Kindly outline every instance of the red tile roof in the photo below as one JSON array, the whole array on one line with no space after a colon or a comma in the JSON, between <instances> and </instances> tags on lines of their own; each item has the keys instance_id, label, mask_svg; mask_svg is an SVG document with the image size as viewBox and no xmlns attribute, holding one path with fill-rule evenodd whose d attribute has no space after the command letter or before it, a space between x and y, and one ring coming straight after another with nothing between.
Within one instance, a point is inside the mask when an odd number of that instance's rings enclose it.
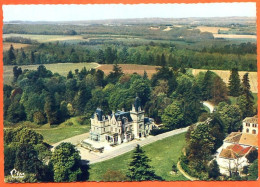
<instances>
[{"instance_id":1,"label":"red tile roof","mask_svg":"<svg viewBox=\"0 0 260 187\"><path fill-rule=\"evenodd\" d=\"M245 147L245 148L238 144L233 144L235 145L231 145L224 149L223 148L219 156L224 158L235 159L243 156L247 154L252 148L251 146L247 147Z\"/></svg>"}]
</instances>

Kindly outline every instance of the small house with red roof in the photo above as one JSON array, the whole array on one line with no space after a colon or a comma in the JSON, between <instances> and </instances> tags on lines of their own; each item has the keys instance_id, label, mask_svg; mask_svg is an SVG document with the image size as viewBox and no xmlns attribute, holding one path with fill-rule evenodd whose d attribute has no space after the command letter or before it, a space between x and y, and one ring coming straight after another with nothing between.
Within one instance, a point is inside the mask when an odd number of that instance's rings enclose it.
<instances>
[{"instance_id":1,"label":"small house with red roof","mask_svg":"<svg viewBox=\"0 0 260 187\"><path fill-rule=\"evenodd\" d=\"M257 116L253 116L255 117L248 117L243 120L243 131L241 132L233 132L231 133L224 139L223 144L217 151L216 157L216 161L218 162L220 170L221 173L225 175L230 175L230 172L237 172L241 173L242 170L244 166L248 166L249 164L247 159L246 156L248 154L252 151L258 149L258 127Z\"/></svg>"}]
</instances>

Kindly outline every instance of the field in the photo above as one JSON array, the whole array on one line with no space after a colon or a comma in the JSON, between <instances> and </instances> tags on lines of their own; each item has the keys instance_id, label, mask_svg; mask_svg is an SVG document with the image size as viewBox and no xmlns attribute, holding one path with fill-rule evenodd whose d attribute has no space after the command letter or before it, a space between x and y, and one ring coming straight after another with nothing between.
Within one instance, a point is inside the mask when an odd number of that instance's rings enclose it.
<instances>
[{"instance_id":1,"label":"field","mask_svg":"<svg viewBox=\"0 0 260 187\"><path fill-rule=\"evenodd\" d=\"M198 29L202 32L211 32L213 34L214 38L218 38L233 39L255 39L256 41L256 35L252 35L238 34L220 34L218 33L219 29L221 31L230 31L230 28L224 27L213 27L203 26L199 26L195 28Z\"/></svg>"},{"instance_id":2,"label":"field","mask_svg":"<svg viewBox=\"0 0 260 187\"><path fill-rule=\"evenodd\" d=\"M258 89L257 76L257 72L249 72L249 78L251 89L252 92L254 93L258 93ZM223 79L224 82L228 84L229 79L230 75L230 71L224 70L210 70L210 71L214 72ZM192 72L192 73L195 77L200 72L205 72L208 70L197 69L193 69ZM240 80L242 80L243 75L247 72L245 71L239 71Z\"/></svg>"},{"instance_id":3,"label":"field","mask_svg":"<svg viewBox=\"0 0 260 187\"><path fill-rule=\"evenodd\" d=\"M227 31L231 28L223 27L213 27L203 26L199 26L195 28L198 29L202 32L210 32L214 34L217 34L219 30L222 30Z\"/></svg>"},{"instance_id":4,"label":"field","mask_svg":"<svg viewBox=\"0 0 260 187\"><path fill-rule=\"evenodd\" d=\"M230 34L213 34L214 38L219 38L234 39L256 39L256 35L244 35Z\"/></svg>"},{"instance_id":5,"label":"field","mask_svg":"<svg viewBox=\"0 0 260 187\"><path fill-rule=\"evenodd\" d=\"M66 35L41 35L25 34L3 34L3 40L4 38L13 37L21 37L30 39L38 41L40 43L52 42L57 41L74 40L83 40L83 36L79 35L72 35L74 36Z\"/></svg>"},{"instance_id":6,"label":"field","mask_svg":"<svg viewBox=\"0 0 260 187\"><path fill-rule=\"evenodd\" d=\"M87 67L85 68L88 69L99 67L97 63L89 63L83 62L81 63L66 63L48 64L44 64L44 65L46 68L54 73L58 73L61 75L66 76L70 70L74 72L75 69L79 69L80 71L83 67ZM15 66L4 66L4 84L11 84L11 83L13 79L13 67ZM21 67L23 71L24 69L35 70L37 69L39 65L21 65L23 66L18 66Z\"/></svg>"},{"instance_id":7,"label":"field","mask_svg":"<svg viewBox=\"0 0 260 187\"><path fill-rule=\"evenodd\" d=\"M188 180L179 172L175 175L170 174L171 168L173 163L177 164L178 159L185 144L185 133L182 134L176 135L150 144L143 147L143 149L148 157L151 159L151 165L154 167L156 174L160 176L167 181ZM130 162L133 151L127 153L117 157L100 163L94 164L90 166L90 176L89 181L101 181L104 174L108 169L113 170L119 170L125 173Z\"/></svg>"},{"instance_id":8,"label":"field","mask_svg":"<svg viewBox=\"0 0 260 187\"><path fill-rule=\"evenodd\" d=\"M156 73L156 68L158 68L158 66L141 65L131 64L119 64L119 65L122 69L122 71L126 74L130 74L137 73L141 75L145 74L144 73L144 71L146 71L149 78L151 78L154 73ZM112 64L108 64L106 65L102 65L97 68L101 70L107 75L113 70L113 66Z\"/></svg>"},{"instance_id":9,"label":"field","mask_svg":"<svg viewBox=\"0 0 260 187\"><path fill-rule=\"evenodd\" d=\"M25 48L26 47L31 46L28 44L14 43L7 42L3 42L3 51L6 51L10 49L11 43L15 49Z\"/></svg>"}]
</instances>

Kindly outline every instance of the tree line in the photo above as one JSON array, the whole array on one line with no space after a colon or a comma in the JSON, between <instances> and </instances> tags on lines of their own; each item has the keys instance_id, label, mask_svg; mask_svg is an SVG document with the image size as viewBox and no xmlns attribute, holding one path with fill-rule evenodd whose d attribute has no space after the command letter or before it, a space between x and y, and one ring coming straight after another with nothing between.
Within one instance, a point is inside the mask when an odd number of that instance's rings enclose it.
<instances>
[{"instance_id":1,"label":"tree line","mask_svg":"<svg viewBox=\"0 0 260 187\"><path fill-rule=\"evenodd\" d=\"M98 47L79 45L74 45L56 42L57 43L48 43L36 44L25 49L16 49L11 45L9 50L4 53L4 65L14 65L37 64L62 63L73 62L71 63L82 62L97 62L101 64L113 64L117 63L128 64L133 64L154 65L161 66L166 65L176 69L183 67L187 68L206 69L216 69L229 70L233 68L238 68L238 70L251 71L257 71L255 47L252 47L253 44L240 44L239 47L232 45L228 50L224 48L212 48L208 50L207 49L198 51L199 50L183 49L179 48L174 44L155 44L157 43L136 46L114 45L98 45Z\"/></svg>"}]
</instances>

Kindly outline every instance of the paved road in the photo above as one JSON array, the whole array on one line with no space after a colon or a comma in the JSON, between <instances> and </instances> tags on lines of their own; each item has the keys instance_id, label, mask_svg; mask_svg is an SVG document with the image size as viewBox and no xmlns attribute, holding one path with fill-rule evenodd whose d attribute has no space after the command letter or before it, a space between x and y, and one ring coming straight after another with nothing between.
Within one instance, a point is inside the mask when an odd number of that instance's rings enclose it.
<instances>
[{"instance_id":1,"label":"paved road","mask_svg":"<svg viewBox=\"0 0 260 187\"><path fill-rule=\"evenodd\" d=\"M143 146L171 136L179 134L187 131L188 129L188 127L184 128L178 129L168 132L155 136L150 136L142 140L134 140L130 142L126 143L124 143L115 147L110 150L106 150L102 153L89 152L89 151L83 148L79 147L78 148L81 154L81 158L83 161L83 163L85 163L89 162L89 164L92 164L104 161L118 156L128 152L134 149L137 145L138 144L141 146Z\"/></svg>"},{"instance_id":2,"label":"paved road","mask_svg":"<svg viewBox=\"0 0 260 187\"><path fill-rule=\"evenodd\" d=\"M64 142L68 142L74 145L78 145L81 141L88 138L89 137L89 133L86 133L82 134L75 136L72 137L61 141L51 145L53 146L52 150L53 149L61 143Z\"/></svg>"},{"instance_id":3,"label":"paved road","mask_svg":"<svg viewBox=\"0 0 260 187\"><path fill-rule=\"evenodd\" d=\"M137 145L138 144L141 146L143 146L171 136L179 134L187 131L189 127L185 127L185 128L178 129L155 136L150 136L142 140L134 140L130 142L119 145L110 149L111 150L106 150L102 153L90 152L86 149L79 146L77 146L77 148L80 152L80 153L83 163L87 163L92 164L104 161L118 156L128 152L134 149ZM64 140L60 142L53 144L54 148L62 142L69 142L75 145L79 145L79 143L83 140L88 138L89 137L89 133L85 133L85 134L78 135ZM209 102L204 100L203 105L204 105L209 108L211 113L213 112L214 108L214 106Z\"/></svg>"}]
</instances>

